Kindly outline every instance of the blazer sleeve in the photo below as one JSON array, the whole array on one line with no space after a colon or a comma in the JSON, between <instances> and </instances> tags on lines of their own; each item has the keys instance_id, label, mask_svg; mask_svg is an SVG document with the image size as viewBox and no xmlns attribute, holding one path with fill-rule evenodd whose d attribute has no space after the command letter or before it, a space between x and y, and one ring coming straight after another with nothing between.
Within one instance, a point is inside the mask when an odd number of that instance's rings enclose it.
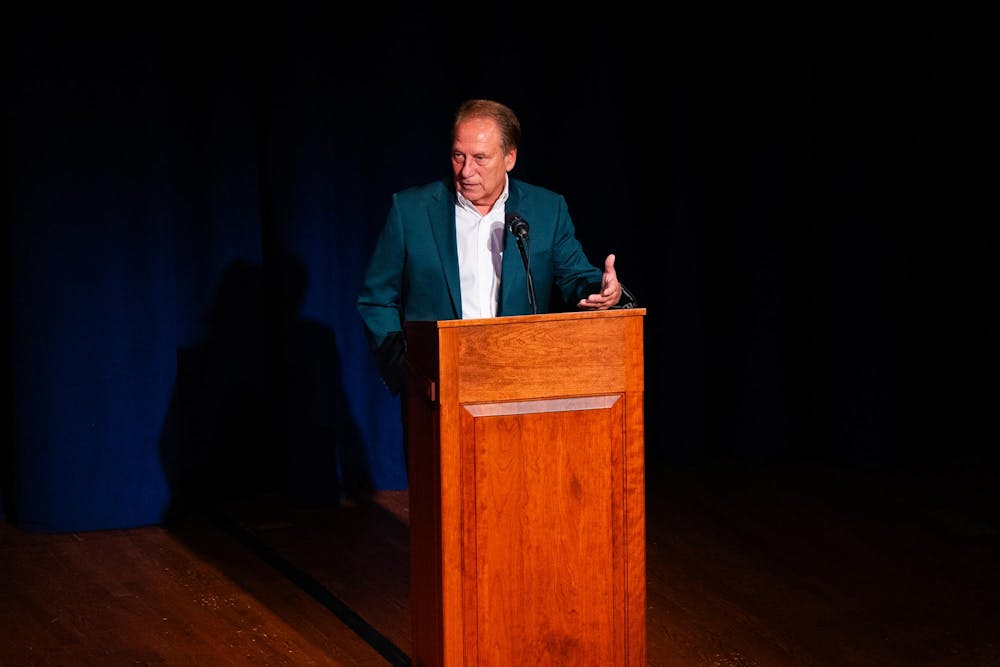
<instances>
[{"instance_id":1,"label":"blazer sleeve","mask_svg":"<svg viewBox=\"0 0 1000 667\"><path fill-rule=\"evenodd\" d=\"M394 196L386 222L379 235L364 276L357 300L357 307L364 325L367 337L383 380L393 393L397 393L401 384L405 347L401 314L404 274L404 262L405 250L401 216Z\"/></svg>"},{"instance_id":2,"label":"blazer sleeve","mask_svg":"<svg viewBox=\"0 0 1000 667\"><path fill-rule=\"evenodd\" d=\"M576 236L575 227L570 216L565 198L559 194L553 242L553 265L554 279L566 304L571 306L588 295L600 290L602 279L602 270L591 263Z\"/></svg>"}]
</instances>

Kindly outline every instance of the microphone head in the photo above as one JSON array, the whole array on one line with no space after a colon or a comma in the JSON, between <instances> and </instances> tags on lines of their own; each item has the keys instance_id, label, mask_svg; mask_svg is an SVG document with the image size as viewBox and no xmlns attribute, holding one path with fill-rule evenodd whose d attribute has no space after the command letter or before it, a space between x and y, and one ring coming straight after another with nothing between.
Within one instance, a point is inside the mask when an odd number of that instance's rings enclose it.
<instances>
[{"instance_id":1,"label":"microphone head","mask_svg":"<svg viewBox=\"0 0 1000 667\"><path fill-rule=\"evenodd\" d=\"M529 225L518 213L512 212L506 214L505 218L507 230L519 239L527 239L529 232Z\"/></svg>"}]
</instances>

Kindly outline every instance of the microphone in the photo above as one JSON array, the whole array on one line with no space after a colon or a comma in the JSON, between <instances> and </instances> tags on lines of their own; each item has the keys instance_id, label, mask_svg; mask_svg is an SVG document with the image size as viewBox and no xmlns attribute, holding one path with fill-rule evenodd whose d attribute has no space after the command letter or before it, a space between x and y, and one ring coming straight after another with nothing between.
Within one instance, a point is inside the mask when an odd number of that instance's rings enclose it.
<instances>
[{"instance_id":1,"label":"microphone","mask_svg":"<svg viewBox=\"0 0 1000 667\"><path fill-rule=\"evenodd\" d=\"M515 237L525 270L526 274L527 288L530 306L532 310L532 314L537 314L537 308L533 280L525 247L525 241L527 241L529 236L529 224L517 213L512 212L505 215L506 226L509 232Z\"/></svg>"},{"instance_id":2,"label":"microphone","mask_svg":"<svg viewBox=\"0 0 1000 667\"><path fill-rule=\"evenodd\" d=\"M527 240L529 235L529 225L518 213L508 213L506 216L506 224L508 231L520 240Z\"/></svg>"}]
</instances>

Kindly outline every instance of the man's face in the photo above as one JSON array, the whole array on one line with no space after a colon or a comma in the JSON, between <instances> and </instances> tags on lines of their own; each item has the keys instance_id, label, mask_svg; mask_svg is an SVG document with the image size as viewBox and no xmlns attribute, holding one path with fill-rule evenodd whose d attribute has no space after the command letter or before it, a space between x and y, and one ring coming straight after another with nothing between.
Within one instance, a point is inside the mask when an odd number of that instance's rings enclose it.
<instances>
[{"instance_id":1,"label":"man's face","mask_svg":"<svg viewBox=\"0 0 1000 667\"><path fill-rule=\"evenodd\" d=\"M516 160L516 147L505 154L501 146L501 134L495 121L483 118L474 118L459 124L456 129L452 150L452 164L456 189L478 207L482 207L488 210L493 205L504 189L506 173L513 168Z\"/></svg>"}]
</instances>

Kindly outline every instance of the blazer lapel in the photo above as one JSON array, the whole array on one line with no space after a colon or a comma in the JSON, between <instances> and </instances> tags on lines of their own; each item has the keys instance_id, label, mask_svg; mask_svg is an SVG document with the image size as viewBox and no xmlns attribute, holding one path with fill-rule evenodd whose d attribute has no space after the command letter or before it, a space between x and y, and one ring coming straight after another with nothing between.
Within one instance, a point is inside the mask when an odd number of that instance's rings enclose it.
<instances>
[{"instance_id":1,"label":"blazer lapel","mask_svg":"<svg viewBox=\"0 0 1000 667\"><path fill-rule=\"evenodd\" d=\"M455 205L448 187L443 187L430 202L427 213L431 230L438 252L451 306L457 320L462 317L460 284L455 226Z\"/></svg>"},{"instance_id":2,"label":"blazer lapel","mask_svg":"<svg viewBox=\"0 0 1000 667\"><path fill-rule=\"evenodd\" d=\"M504 251L502 260L500 294L498 309L498 315L530 313L530 303L527 297L526 276L524 266L516 240L509 230L505 230L504 239ZM517 213L527 220L529 219L521 209L521 203L520 190L517 181L511 179L509 183L509 194L505 206L505 218L513 213Z\"/></svg>"}]
</instances>

